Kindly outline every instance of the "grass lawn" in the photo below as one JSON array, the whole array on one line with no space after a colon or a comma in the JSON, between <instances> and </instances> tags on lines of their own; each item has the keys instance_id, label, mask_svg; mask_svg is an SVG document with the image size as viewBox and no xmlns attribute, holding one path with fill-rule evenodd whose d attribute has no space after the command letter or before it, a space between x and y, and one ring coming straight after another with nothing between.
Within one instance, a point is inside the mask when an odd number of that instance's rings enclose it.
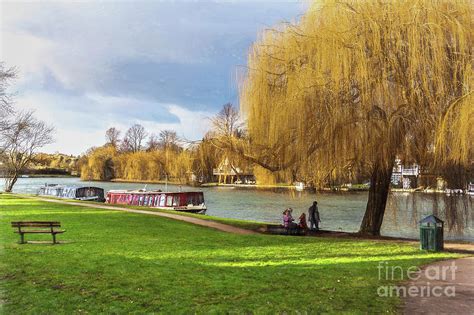
<instances>
[{"instance_id":1,"label":"grass lawn","mask_svg":"<svg viewBox=\"0 0 474 315\"><path fill-rule=\"evenodd\" d=\"M144 313L159 312L171 314L182 313L261 313L330 312L365 313L396 312L399 299L377 297L377 286L394 283L378 279L378 266L381 261L405 268L456 255L444 253L425 253L410 245L398 243L320 238L313 238L260 235L234 235L165 218L49 203L2 194L0 198L0 263L1 313L121 313ZM67 232L59 236L59 240L69 241L58 245L34 244L18 245L19 237L9 225L14 220L60 220ZM51 239L51 235L26 235L27 240Z\"/></svg>"}]
</instances>

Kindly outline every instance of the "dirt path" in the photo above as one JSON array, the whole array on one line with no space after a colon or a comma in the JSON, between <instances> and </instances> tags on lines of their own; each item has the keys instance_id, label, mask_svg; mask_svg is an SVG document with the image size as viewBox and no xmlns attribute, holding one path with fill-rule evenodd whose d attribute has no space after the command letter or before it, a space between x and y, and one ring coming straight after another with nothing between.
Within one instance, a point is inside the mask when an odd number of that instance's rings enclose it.
<instances>
[{"instance_id":1,"label":"dirt path","mask_svg":"<svg viewBox=\"0 0 474 315\"><path fill-rule=\"evenodd\" d=\"M93 203L71 202L60 200L53 199L32 197L27 197L29 198L42 201L83 207L103 209L109 210L122 211L132 213L144 214L157 216L169 218L202 226L213 228L222 231L237 234L244 235L257 234L259 233L250 230L244 229L221 223L213 221L179 215L171 213L158 212L152 211L131 209L105 205Z\"/></svg>"},{"instance_id":2,"label":"dirt path","mask_svg":"<svg viewBox=\"0 0 474 315\"><path fill-rule=\"evenodd\" d=\"M474 314L474 256L460 259L440 261L426 266L419 273L419 279L411 281L407 286L407 292L412 288L413 292L425 287L423 296L420 294L411 294L411 296L404 298L403 314Z\"/></svg>"}]
</instances>

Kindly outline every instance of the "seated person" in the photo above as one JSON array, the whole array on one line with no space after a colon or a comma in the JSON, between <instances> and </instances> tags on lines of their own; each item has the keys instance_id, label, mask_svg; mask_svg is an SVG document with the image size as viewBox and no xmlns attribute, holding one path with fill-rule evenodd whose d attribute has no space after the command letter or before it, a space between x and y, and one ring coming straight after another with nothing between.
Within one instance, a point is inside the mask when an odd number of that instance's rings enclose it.
<instances>
[{"instance_id":1,"label":"seated person","mask_svg":"<svg viewBox=\"0 0 474 315\"><path fill-rule=\"evenodd\" d=\"M289 210L287 209L285 209L283 213L283 225L286 229L287 228L289 227L290 219L289 214L288 216Z\"/></svg>"},{"instance_id":2,"label":"seated person","mask_svg":"<svg viewBox=\"0 0 474 315\"><path fill-rule=\"evenodd\" d=\"M292 213L293 209L289 208L283 212L283 224L285 228L293 228L297 227L297 224L293 222L294 220L293 216L292 218Z\"/></svg>"},{"instance_id":3,"label":"seated person","mask_svg":"<svg viewBox=\"0 0 474 315\"><path fill-rule=\"evenodd\" d=\"M306 217L305 213L302 213L299 218L299 222L298 225L300 228L305 230L308 229L307 223L306 221Z\"/></svg>"}]
</instances>

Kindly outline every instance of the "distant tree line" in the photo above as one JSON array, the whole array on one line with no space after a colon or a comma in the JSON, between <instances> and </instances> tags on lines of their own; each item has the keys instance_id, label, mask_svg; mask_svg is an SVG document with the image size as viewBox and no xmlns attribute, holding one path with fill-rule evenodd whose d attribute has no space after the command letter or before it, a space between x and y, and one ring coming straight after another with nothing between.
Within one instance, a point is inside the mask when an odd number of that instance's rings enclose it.
<instances>
[{"instance_id":1,"label":"distant tree line","mask_svg":"<svg viewBox=\"0 0 474 315\"><path fill-rule=\"evenodd\" d=\"M204 183L216 180L213 171L226 161L238 180L243 171L252 172L258 184L292 183L298 179L302 179L302 173L298 173L297 169L291 168L274 170L246 155L243 148L251 143L239 110L230 103L226 103L222 108L211 120L211 128L200 141L187 141L179 137L175 130L163 130L157 133L149 132L141 124L135 124L124 132L115 127L111 127L105 131L105 142L103 146L90 148L79 160L77 166L83 180L107 180L117 179L135 181L162 181L166 180L182 183L193 181Z\"/></svg>"},{"instance_id":2,"label":"distant tree line","mask_svg":"<svg viewBox=\"0 0 474 315\"><path fill-rule=\"evenodd\" d=\"M100 147L91 148L79 161L82 179L93 180L110 180L116 178L127 180L143 180L158 181L167 179L179 182L187 182L193 171L193 157L191 148L185 148L184 143L177 135L175 131L169 130L163 130L158 135L148 133L142 125L134 124L121 136L121 131L114 127L109 128L105 134L106 143Z\"/></svg>"},{"instance_id":3,"label":"distant tree line","mask_svg":"<svg viewBox=\"0 0 474 315\"><path fill-rule=\"evenodd\" d=\"M73 175L78 173L78 169L77 167L78 161L78 157L72 155L68 155L59 153L36 153L30 163L27 170L25 170L25 174L56 174Z\"/></svg>"}]
</instances>

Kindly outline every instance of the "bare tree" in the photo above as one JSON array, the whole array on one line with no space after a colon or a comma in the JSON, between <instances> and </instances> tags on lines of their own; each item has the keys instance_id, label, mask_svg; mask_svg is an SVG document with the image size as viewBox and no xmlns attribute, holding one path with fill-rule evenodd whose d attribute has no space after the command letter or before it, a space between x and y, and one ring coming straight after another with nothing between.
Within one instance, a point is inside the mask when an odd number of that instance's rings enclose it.
<instances>
[{"instance_id":1,"label":"bare tree","mask_svg":"<svg viewBox=\"0 0 474 315\"><path fill-rule=\"evenodd\" d=\"M212 123L214 131L220 136L239 136L242 131L243 124L241 120L239 112L231 103L226 103L223 107L221 111L212 119Z\"/></svg>"},{"instance_id":2,"label":"bare tree","mask_svg":"<svg viewBox=\"0 0 474 315\"><path fill-rule=\"evenodd\" d=\"M0 62L0 153L1 155L3 145L2 144L2 137L3 133L9 126L9 119L13 113L12 102L11 97L7 91L10 81L16 77L16 68L6 68L4 63Z\"/></svg>"},{"instance_id":3,"label":"bare tree","mask_svg":"<svg viewBox=\"0 0 474 315\"><path fill-rule=\"evenodd\" d=\"M236 154L235 150L229 147L229 144L233 143L235 139L243 140L245 135L244 132L243 123L238 109L230 103L226 103L218 114L214 117L211 120L213 128L212 131L212 136L210 142L217 148L220 153L220 163L228 163L230 167L239 178L244 169L248 167L248 163L238 154Z\"/></svg>"},{"instance_id":4,"label":"bare tree","mask_svg":"<svg viewBox=\"0 0 474 315\"><path fill-rule=\"evenodd\" d=\"M33 158L37 150L42 147L53 142L52 134L54 129L34 117L32 112L23 112L16 115L12 120L8 128L2 133L5 147L1 158L5 172L5 192L11 192L21 172L24 171Z\"/></svg>"},{"instance_id":5,"label":"bare tree","mask_svg":"<svg viewBox=\"0 0 474 315\"><path fill-rule=\"evenodd\" d=\"M122 150L125 151L137 152L141 150L142 148L142 144L148 135L148 134L143 126L139 124L134 124L133 126L129 128L125 134L125 135L122 142Z\"/></svg>"},{"instance_id":6,"label":"bare tree","mask_svg":"<svg viewBox=\"0 0 474 315\"><path fill-rule=\"evenodd\" d=\"M159 137L160 137L159 142L159 147L162 149L171 149L177 151L181 150L180 149L180 145L179 144L181 140L180 140L175 131L171 130L164 130L160 132Z\"/></svg>"},{"instance_id":7,"label":"bare tree","mask_svg":"<svg viewBox=\"0 0 474 315\"><path fill-rule=\"evenodd\" d=\"M16 68L7 68L3 62L0 62L0 119L4 117L6 113L11 113L12 108L11 107L11 100L10 96L7 91L10 81L16 77Z\"/></svg>"},{"instance_id":8,"label":"bare tree","mask_svg":"<svg viewBox=\"0 0 474 315\"><path fill-rule=\"evenodd\" d=\"M160 148L160 142L158 137L156 134L152 133L149 137L147 144L147 151L154 151Z\"/></svg>"},{"instance_id":9,"label":"bare tree","mask_svg":"<svg viewBox=\"0 0 474 315\"><path fill-rule=\"evenodd\" d=\"M106 141L106 145L110 145L117 148L120 142L120 130L114 127L112 127L107 130L105 135Z\"/></svg>"}]
</instances>

